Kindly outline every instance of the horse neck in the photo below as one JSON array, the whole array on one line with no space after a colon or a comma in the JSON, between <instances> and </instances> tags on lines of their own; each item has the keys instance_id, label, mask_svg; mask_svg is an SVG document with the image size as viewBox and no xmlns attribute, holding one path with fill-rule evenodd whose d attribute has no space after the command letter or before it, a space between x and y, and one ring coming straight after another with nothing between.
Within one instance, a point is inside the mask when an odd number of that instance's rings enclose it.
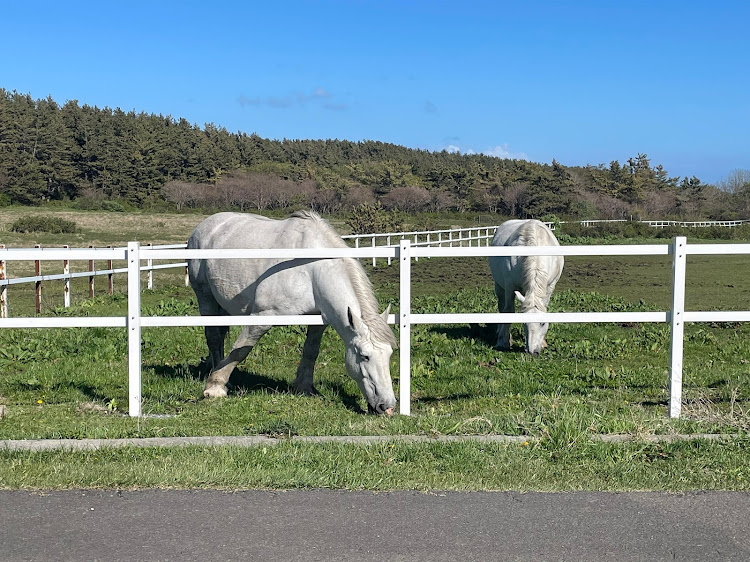
<instances>
[{"instance_id":1,"label":"horse neck","mask_svg":"<svg viewBox=\"0 0 750 562\"><path fill-rule=\"evenodd\" d=\"M343 260L328 261L320 260L314 279L315 286L314 290L316 306L320 311L327 324L331 325L342 338L347 342L355 336L349 325L348 316L348 310L360 317L362 317L362 310L355 289Z\"/></svg>"}]
</instances>

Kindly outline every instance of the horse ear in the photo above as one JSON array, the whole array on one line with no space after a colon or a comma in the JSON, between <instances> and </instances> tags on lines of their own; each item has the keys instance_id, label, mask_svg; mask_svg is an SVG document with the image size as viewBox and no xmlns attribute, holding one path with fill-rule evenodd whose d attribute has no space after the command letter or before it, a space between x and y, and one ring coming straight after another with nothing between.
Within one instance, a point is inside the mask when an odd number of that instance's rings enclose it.
<instances>
[{"instance_id":1,"label":"horse ear","mask_svg":"<svg viewBox=\"0 0 750 562\"><path fill-rule=\"evenodd\" d=\"M381 315L381 316L386 323L387 323L389 314L390 314L391 304L389 303L385 310Z\"/></svg>"},{"instance_id":2,"label":"horse ear","mask_svg":"<svg viewBox=\"0 0 750 562\"><path fill-rule=\"evenodd\" d=\"M350 307L347 307L347 315L349 326L356 332L361 332L362 324L361 320L358 316L354 315Z\"/></svg>"},{"instance_id":3,"label":"horse ear","mask_svg":"<svg viewBox=\"0 0 750 562\"><path fill-rule=\"evenodd\" d=\"M515 291L515 295L518 300L522 303L525 301L525 297L518 291Z\"/></svg>"}]
</instances>

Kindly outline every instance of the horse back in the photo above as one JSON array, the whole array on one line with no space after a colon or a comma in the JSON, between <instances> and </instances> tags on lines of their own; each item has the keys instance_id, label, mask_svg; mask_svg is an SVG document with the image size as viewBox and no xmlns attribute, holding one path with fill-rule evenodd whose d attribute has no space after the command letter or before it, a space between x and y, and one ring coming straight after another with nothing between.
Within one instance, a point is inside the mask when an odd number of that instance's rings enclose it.
<instances>
[{"instance_id":1,"label":"horse back","mask_svg":"<svg viewBox=\"0 0 750 562\"><path fill-rule=\"evenodd\" d=\"M549 294L551 293L562 272L563 264L563 256L493 256L489 258L491 272L496 283L506 290L514 291L519 290L525 295L529 289L530 268L545 275ZM492 241L492 246L559 246L559 243L551 230L543 222L533 219L507 221L498 227Z\"/></svg>"},{"instance_id":2,"label":"horse back","mask_svg":"<svg viewBox=\"0 0 750 562\"><path fill-rule=\"evenodd\" d=\"M188 260L188 273L196 294L211 295L222 308L231 314L245 313L272 308L281 308L290 313L304 313L311 307L312 291L306 264L284 258L240 259L212 259ZM188 240L188 248L201 249L257 249L323 247L330 246L330 242L316 215L299 214L284 220L277 220L255 215L239 213L219 213L209 217L198 225Z\"/></svg>"}]
</instances>

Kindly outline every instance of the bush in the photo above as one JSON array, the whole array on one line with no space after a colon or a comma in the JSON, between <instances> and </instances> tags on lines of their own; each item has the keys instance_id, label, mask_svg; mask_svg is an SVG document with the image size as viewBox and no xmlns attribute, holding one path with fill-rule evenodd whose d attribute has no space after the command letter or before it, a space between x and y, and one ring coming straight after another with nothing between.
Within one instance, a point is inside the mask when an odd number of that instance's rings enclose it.
<instances>
[{"instance_id":1,"label":"bush","mask_svg":"<svg viewBox=\"0 0 750 562\"><path fill-rule=\"evenodd\" d=\"M78 231L77 225L72 221L53 216L43 216L25 216L15 221L10 228L11 232L28 233L41 232L54 234L73 233Z\"/></svg>"},{"instance_id":2,"label":"bush","mask_svg":"<svg viewBox=\"0 0 750 562\"><path fill-rule=\"evenodd\" d=\"M403 222L400 218L398 211L386 211L378 201L375 205L368 203L364 203L353 209L346 220L346 224L350 227L353 234L362 234L377 233L396 232L401 230Z\"/></svg>"}]
</instances>

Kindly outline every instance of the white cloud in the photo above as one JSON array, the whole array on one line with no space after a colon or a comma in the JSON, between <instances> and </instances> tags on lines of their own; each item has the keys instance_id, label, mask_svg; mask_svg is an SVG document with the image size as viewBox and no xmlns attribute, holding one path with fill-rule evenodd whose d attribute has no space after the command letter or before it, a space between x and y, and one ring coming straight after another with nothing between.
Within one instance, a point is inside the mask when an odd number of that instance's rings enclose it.
<instances>
[{"instance_id":1,"label":"white cloud","mask_svg":"<svg viewBox=\"0 0 750 562\"><path fill-rule=\"evenodd\" d=\"M456 144L450 144L439 150L444 150L450 153L468 155L481 154L506 159L510 159L529 160L528 156L524 153L511 151L507 143L485 150L477 152L472 148L463 148Z\"/></svg>"},{"instance_id":2,"label":"white cloud","mask_svg":"<svg viewBox=\"0 0 750 562\"><path fill-rule=\"evenodd\" d=\"M487 150L482 151L482 153L487 155L505 159L510 159L529 160L528 156L522 152L515 152L511 151L507 143L496 146Z\"/></svg>"},{"instance_id":3,"label":"white cloud","mask_svg":"<svg viewBox=\"0 0 750 562\"><path fill-rule=\"evenodd\" d=\"M326 90L320 87L316 88L311 97L318 98L331 98L332 94Z\"/></svg>"}]
</instances>

